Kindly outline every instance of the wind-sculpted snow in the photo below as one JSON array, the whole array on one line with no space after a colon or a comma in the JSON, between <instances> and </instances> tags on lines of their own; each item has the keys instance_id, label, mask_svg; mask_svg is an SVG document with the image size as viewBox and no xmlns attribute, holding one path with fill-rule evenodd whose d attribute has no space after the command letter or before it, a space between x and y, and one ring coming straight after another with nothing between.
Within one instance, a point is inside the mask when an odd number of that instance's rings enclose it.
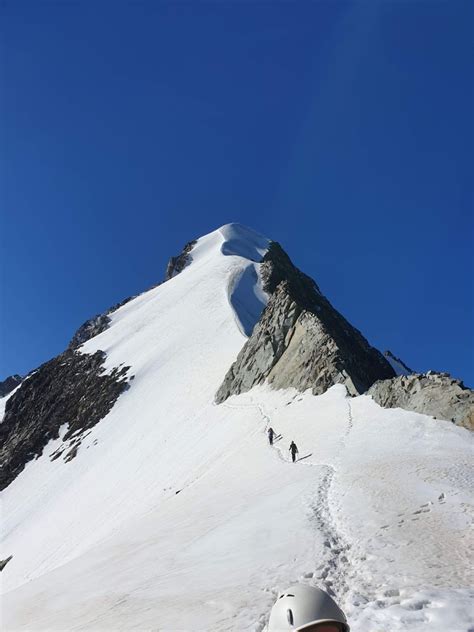
<instances>
[{"instance_id":1,"label":"wind-sculpted snow","mask_svg":"<svg viewBox=\"0 0 474 632\"><path fill-rule=\"evenodd\" d=\"M277 592L296 582L318 585L333 593L347 614L353 632L427 632L466 631L474 626L469 600L472 508L469 487L472 483L470 432L453 425L411 412L382 409L367 396L348 398L344 387L338 384L319 397L293 389L273 390L267 385L256 387L217 406L213 402L217 388L245 342L229 298L229 291L255 262L235 253L223 256L222 246L227 241L222 229L198 240L192 250L192 262L166 283L130 301L111 314L110 327L81 346L81 353L106 352L105 373L124 365L135 378L103 420L91 428L74 460L51 459L63 446L65 427L2 493L3 538L0 560L11 558L2 572L2 623L4 630L98 630L263 631ZM291 463L288 450L291 439L299 446L299 461ZM280 437L269 447L266 432L270 423Z\"/></svg>"},{"instance_id":2,"label":"wind-sculpted snow","mask_svg":"<svg viewBox=\"0 0 474 632\"><path fill-rule=\"evenodd\" d=\"M263 310L267 302L268 297L263 290L258 268L254 265L250 264L243 269L239 269L230 283L229 288L229 300L234 310L237 324L244 335L251 336L253 330L260 317Z\"/></svg>"},{"instance_id":3,"label":"wind-sculpted snow","mask_svg":"<svg viewBox=\"0 0 474 632\"><path fill-rule=\"evenodd\" d=\"M224 240L221 247L221 251L223 255L238 256L256 262L261 262L268 249L269 244L269 240L250 229L237 223L229 224L221 228L220 232Z\"/></svg>"},{"instance_id":4,"label":"wind-sculpted snow","mask_svg":"<svg viewBox=\"0 0 474 632\"><path fill-rule=\"evenodd\" d=\"M268 300L268 295L263 291L260 269L260 264L269 246L270 241L247 227L234 223L222 227L204 238L198 242L198 247L193 250L193 260L197 262L209 256L209 252L215 256L217 247L219 252L229 258L227 265L229 271L226 282L228 301L234 313L235 321L240 332L246 337L250 336Z\"/></svg>"}]
</instances>

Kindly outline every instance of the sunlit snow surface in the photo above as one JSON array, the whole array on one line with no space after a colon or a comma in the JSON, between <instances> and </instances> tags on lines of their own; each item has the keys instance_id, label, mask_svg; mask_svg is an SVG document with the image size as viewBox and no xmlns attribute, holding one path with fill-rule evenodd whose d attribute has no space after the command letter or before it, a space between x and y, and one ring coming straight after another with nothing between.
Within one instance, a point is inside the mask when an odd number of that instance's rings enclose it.
<instances>
[{"instance_id":1,"label":"sunlit snow surface","mask_svg":"<svg viewBox=\"0 0 474 632\"><path fill-rule=\"evenodd\" d=\"M474 626L469 597L472 550L470 493L472 445L469 432L448 423L407 411L381 409L369 397L348 398L340 385L319 397L260 386L217 407L213 402L215 392L246 339L243 333L259 312L252 296L248 310L244 298L252 294L264 305L266 298L261 289L259 263L269 242L236 224L202 238L192 252L192 264L169 282L134 299L113 314L111 328L85 344L82 351L106 350L108 366L131 365L132 387L121 396L109 415L84 439L77 457L68 463L48 457L62 442L51 442L40 459L31 462L3 494L3 541L0 559L14 555L2 574L3 630L263 630L277 591L298 580L333 590L356 632L398 631L465 632ZM264 433L269 421L281 437L271 449ZM298 444L300 461L290 463L288 446L292 439ZM247 285L238 302L231 300L242 277Z\"/></svg>"}]
</instances>

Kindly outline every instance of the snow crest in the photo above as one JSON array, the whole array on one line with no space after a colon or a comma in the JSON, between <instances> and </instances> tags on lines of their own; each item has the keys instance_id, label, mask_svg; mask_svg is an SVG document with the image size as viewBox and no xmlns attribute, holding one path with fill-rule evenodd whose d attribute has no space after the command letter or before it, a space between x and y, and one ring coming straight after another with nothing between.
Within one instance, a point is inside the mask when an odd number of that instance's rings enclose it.
<instances>
[{"instance_id":1,"label":"snow crest","mask_svg":"<svg viewBox=\"0 0 474 632\"><path fill-rule=\"evenodd\" d=\"M262 312L268 301L268 296L263 290L260 272L260 263L268 249L269 240L256 232L238 223L231 223L223 226L216 231L198 240L191 253L192 265L199 265L203 261L207 262L218 254L231 258L227 264L229 272L225 286L229 303L233 311L234 318L239 330L244 336L249 337Z\"/></svg>"},{"instance_id":2,"label":"snow crest","mask_svg":"<svg viewBox=\"0 0 474 632\"><path fill-rule=\"evenodd\" d=\"M343 386L335 386L321 396L259 386L220 405L214 405L215 391L241 348L257 312L258 267L268 241L233 223L198 240L192 251L192 263L172 279L125 304L111 315L110 328L84 343L81 352L106 351L108 366L130 365L134 379L108 415L85 436L76 458L66 463L50 456L61 447L61 438L48 445L40 458L31 461L2 495L3 539L0 560L13 556L2 572L2 624L8 630L65 630L230 630L263 631L277 593L297 581L317 585L333 594L347 614L352 632L439 632L468 630L474 626L470 600L472 540L468 527L472 518L472 435L452 424L398 409L384 410L366 396L348 398ZM299 460L292 464L288 450L291 439L299 446ZM273 447L269 446L266 433L269 423L278 434Z\"/></svg>"}]
</instances>

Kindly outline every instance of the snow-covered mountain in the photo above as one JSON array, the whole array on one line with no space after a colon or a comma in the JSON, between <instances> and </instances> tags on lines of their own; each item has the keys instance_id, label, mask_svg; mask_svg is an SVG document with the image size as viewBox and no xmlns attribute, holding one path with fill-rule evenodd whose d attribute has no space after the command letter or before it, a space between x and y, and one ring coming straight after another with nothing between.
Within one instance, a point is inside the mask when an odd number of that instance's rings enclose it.
<instances>
[{"instance_id":1,"label":"snow-covered mountain","mask_svg":"<svg viewBox=\"0 0 474 632\"><path fill-rule=\"evenodd\" d=\"M277 592L295 581L318 585L335 595L355 632L410 630L466 632L474 626L470 602L472 539L470 535L472 471L471 433L448 422L400 409L384 409L363 393L375 380L394 379L390 365L327 301L313 282L296 270L278 245L242 226L231 224L188 244L183 253L169 263L167 281L89 321L75 335L69 349L34 372L2 401L6 413L0 428L3 490L2 589L3 629L12 630L263 630ZM299 446L299 461L290 463L288 448L291 439ZM273 447L268 446L266 430L270 424L280 436Z\"/></svg>"}]
</instances>

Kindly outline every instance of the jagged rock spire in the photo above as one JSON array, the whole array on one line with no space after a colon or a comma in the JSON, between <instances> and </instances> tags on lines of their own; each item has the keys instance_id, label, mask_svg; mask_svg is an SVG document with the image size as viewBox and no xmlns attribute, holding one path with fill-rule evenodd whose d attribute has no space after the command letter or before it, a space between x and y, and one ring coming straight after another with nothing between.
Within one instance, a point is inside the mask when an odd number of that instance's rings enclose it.
<instances>
[{"instance_id":1,"label":"jagged rock spire","mask_svg":"<svg viewBox=\"0 0 474 632\"><path fill-rule=\"evenodd\" d=\"M310 388L314 394L320 394L336 383L344 383L351 394L355 395L364 392L377 380L391 378L396 374L379 351L369 345L367 341L330 303L322 294L315 282L296 268L278 243L272 241L262 264L262 275L265 291L271 294L268 304L254 330L227 374L216 395L216 401L221 402L231 395L241 393L266 380L275 388L294 387L302 391Z\"/></svg>"}]
</instances>

